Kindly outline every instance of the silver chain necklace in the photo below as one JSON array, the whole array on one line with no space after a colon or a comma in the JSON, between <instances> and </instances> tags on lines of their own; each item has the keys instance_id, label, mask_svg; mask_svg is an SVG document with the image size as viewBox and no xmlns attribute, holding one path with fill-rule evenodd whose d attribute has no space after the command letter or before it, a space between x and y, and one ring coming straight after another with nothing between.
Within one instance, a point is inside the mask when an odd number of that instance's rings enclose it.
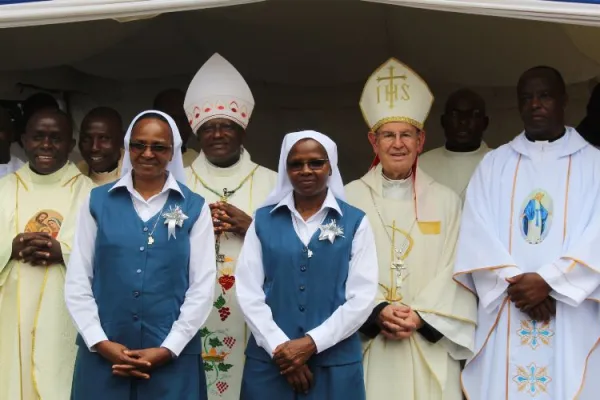
<instances>
[{"instance_id":1,"label":"silver chain necklace","mask_svg":"<svg viewBox=\"0 0 600 400\"><path fill-rule=\"evenodd\" d=\"M290 211L292 218L292 222L296 232L298 236L300 236L299 234L300 230L298 226L297 218L294 212ZM308 246L305 246L306 250L307 250L308 258L311 258L313 254L312 250L309 249Z\"/></svg>"},{"instance_id":2,"label":"silver chain necklace","mask_svg":"<svg viewBox=\"0 0 600 400\"><path fill-rule=\"evenodd\" d=\"M416 217L414 218L407 235L399 250L392 236L388 231L386 223L378 207L373 194L373 190L369 188L372 201L374 207L386 234L390 242L394 252L394 260L391 261L390 269L395 271L396 279L396 286L399 290L401 288L404 280L408 275L407 269L403 258L404 254L408 248L410 241L408 240L417 221Z\"/></svg>"},{"instance_id":3,"label":"silver chain necklace","mask_svg":"<svg viewBox=\"0 0 600 400\"><path fill-rule=\"evenodd\" d=\"M155 222L152 230L148 235L148 239L147 241L148 245L153 245L155 241L153 237L153 235L157 226L159 220L162 215L167 202L168 202L168 199L167 199L156 217L156 221ZM136 205L135 200L132 196L132 202L135 210L139 217L141 218L140 212Z\"/></svg>"}]
</instances>

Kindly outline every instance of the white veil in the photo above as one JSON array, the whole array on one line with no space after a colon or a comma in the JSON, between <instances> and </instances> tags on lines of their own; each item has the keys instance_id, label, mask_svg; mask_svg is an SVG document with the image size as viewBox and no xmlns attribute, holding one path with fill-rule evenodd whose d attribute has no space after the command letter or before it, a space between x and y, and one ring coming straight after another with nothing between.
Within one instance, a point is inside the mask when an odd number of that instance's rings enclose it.
<instances>
[{"instance_id":1,"label":"white veil","mask_svg":"<svg viewBox=\"0 0 600 400\"><path fill-rule=\"evenodd\" d=\"M305 139L312 139L320 143L325 149L327 153L332 172L328 180L328 187L333 193L335 197L341 200L345 200L343 183L337 162L338 162L337 145L327 136L319 132L307 130L287 134L284 138L282 144L279 162L277 184L275 188L269 195L262 206L275 205L285 198L293 189L291 182L287 174L287 161L288 155L293 146L299 141Z\"/></svg>"},{"instance_id":2,"label":"white veil","mask_svg":"<svg viewBox=\"0 0 600 400\"><path fill-rule=\"evenodd\" d=\"M167 166L167 170L171 173L178 182L182 183L186 183L186 175L184 171L183 161L181 148L182 146L182 140L175 121L167 114L163 112L155 110L147 110L137 115L130 124L124 139L124 155L121 170L121 177L127 175L132 169L129 145L133 127L140 118L147 114L156 114L160 115L166 119L171 129L173 136L173 157Z\"/></svg>"}]
</instances>

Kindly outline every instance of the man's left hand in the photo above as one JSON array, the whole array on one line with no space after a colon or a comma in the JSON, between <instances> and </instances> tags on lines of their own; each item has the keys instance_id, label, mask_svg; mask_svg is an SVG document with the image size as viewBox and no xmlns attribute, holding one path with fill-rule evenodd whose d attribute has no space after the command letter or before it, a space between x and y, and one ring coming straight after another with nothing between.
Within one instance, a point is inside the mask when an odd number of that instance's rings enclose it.
<instances>
[{"instance_id":1,"label":"man's left hand","mask_svg":"<svg viewBox=\"0 0 600 400\"><path fill-rule=\"evenodd\" d=\"M306 337L288 341L280 345L275 349L273 358L274 360L280 368L282 374L287 374L295 371L307 362L310 357L317 351L316 345L311 337L307 335Z\"/></svg>"},{"instance_id":2,"label":"man's left hand","mask_svg":"<svg viewBox=\"0 0 600 400\"><path fill-rule=\"evenodd\" d=\"M137 350L124 350L124 354L137 360L149 363L148 370L151 370L161 366L171 361L172 357L171 351L169 349L162 347L157 348L152 348ZM127 364L122 365L113 365L113 372L116 374L123 373L127 374L131 371L136 369L138 367Z\"/></svg>"},{"instance_id":3,"label":"man's left hand","mask_svg":"<svg viewBox=\"0 0 600 400\"><path fill-rule=\"evenodd\" d=\"M213 220L215 234L219 234L225 232L230 232L238 235L244 237L252 221L252 218L240 209L226 202L217 202L210 205L211 212Z\"/></svg>"},{"instance_id":4,"label":"man's left hand","mask_svg":"<svg viewBox=\"0 0 600 400\"><path fill-rule=\"evenodd\" d=\"M44 266L64 263L62 251L60 243L55 238L49 237L48 239L40 240L35 240L29 243L35 247L35 249L31 255L31 259L30 264L38 266Z\"/></svg>"},{"instance_id":5,"label":"man's left hand","mask_svg":"<svg viewBox=\"0 0 600 400\"><path fill-rule=\"evenodd\" d=\"M538 273L524 273L511 278L506 279L510 285L507 291L511 301L514 303L517 308L524 312L536 306L546 299L551 291L551 287L547 283Z\"/></svg>"}]
</instances>

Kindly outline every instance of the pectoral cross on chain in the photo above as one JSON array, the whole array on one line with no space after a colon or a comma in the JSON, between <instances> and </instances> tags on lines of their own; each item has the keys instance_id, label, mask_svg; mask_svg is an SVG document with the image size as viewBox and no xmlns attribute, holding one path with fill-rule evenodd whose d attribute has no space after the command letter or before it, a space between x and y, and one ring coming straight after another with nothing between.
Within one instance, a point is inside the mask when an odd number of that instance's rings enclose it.
<instances>
[{"instance_id":1,"label":"pectoral cross on chain","mask_svg":"<svg viewBox=\"0 0 600 400\"><path fill-rule=\"evenodd\" d=\"M405 272L407 268L402 257L402 252L395 248L394 249L395 257L391 264L391 269L395 271L396 279L396 286L398 290L402 287L403 281L406 275Z\"/></svg>"},{"instance_id":2,"label":"pectoral cross on chain","mask_svg":"<svg viewBox=\"0 0 600 400\"><path fill-rule=\"evenodd\" d=\"M227 202L228 198L235 193L235 190L233 190L231 191L226 188L224 188L223 191L223 196L221 197L221 201L226 202Z\"/></svg>"}]
</instances>

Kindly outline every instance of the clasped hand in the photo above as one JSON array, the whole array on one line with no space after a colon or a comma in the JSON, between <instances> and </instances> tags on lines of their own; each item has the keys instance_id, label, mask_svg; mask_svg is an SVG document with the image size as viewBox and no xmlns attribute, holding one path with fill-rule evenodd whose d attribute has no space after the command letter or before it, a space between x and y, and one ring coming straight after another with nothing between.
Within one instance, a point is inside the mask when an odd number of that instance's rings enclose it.
<instances>
[{"instance_id":1,"label":"clasped hand","mask_svg":"<svg viewBox=\"0 0 600 400\"><path fill-rule=\"evenodd\" d=\"M317 350L316 346L313 340L309 335L305 337L288 341L278 346L273 353L273 359L279 367L282 375L285 375L288 382L296 392L307 393L312 386L313 380L313 375L306 363L309 359Z\"/></svg>"},{"instance_id":2,"label":"clasped hand","mask_svg":"<svg viewBox=\"0 0 600 400\"><path fill-rule=\"evenodd\" d=\"M381 334L388 339L393 340L400 340L408 338L418 329L422 327L423 322L417 313L408 306L391 304L384 308L379 314L378 319L378 324L382 329Z\"/></svg>"},{"instance_id":3,"label":"clasped hand","mask_svg":"<svg viewBox=\"0 0 600 400\"><path fill-rule=\"evenodd\" d=\"M230 232L238 235L244 237L252 221L252 218L244 212L231 204L224 202L218 202L209 205L214 227L214 233L218 235L225 232Z\"/></svg>"},{"instance_id":4,"label":"clasped hand","mask_svg":"<svg viewBox=\"0 0 600 400\"><path fill-rule=\"evenodd\" d=\"M133 377L143 379L149 379L151 370L167 363L171 360L172 356L170 351L165 348L152 348L137 350L130 350L121 344L107 340L97 344L96 349L100 355L112 364L112 371L113 375L124 377Z\"/></svg>"},{"instance_id":5,"label":"clasped hand","mask_svg":"<svg viewBox=\"0 0 600 400\"><path fill-rule=\"evenodd\" d=\"M11 259L18 260L36 266L45 266L54 264L63 263L63 259L61 247L59 242L47 233L36 232L30 233L20 233L13 239L12 246Z\"/></svg>"},{"instance_id":6,"label":"clasped hand","mask_svg":"<svg viewBox=\"0 0 600 400\"><path fill-rule=\"evenodd\" d=\"M556 313L556 306L555 299L549 296L551 288L543 278L538 273L526 273L505 279L509 284L507 291L509 298L519 310L525 313L532 319L538 321L549 321Z\"/></svg>"}]
</instances>

